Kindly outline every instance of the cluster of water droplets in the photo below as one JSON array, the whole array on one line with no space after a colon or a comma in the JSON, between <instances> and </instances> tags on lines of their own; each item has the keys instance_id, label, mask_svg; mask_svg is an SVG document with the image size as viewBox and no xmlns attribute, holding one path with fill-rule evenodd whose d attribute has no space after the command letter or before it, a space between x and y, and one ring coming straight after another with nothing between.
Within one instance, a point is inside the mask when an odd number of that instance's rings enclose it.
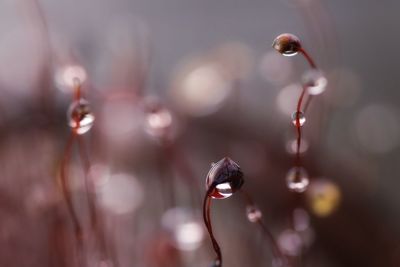
<instances>
[{"instance_id":1,"label":"cluster of water droplets","mask_svg":"<svg viewBox=\"0 0 400 267\"><path fill-rule=\"evenodd\" d=\"M312 68L304 73L302 77L303 94L308 95L310 97L324 93L328 83L326 78L322 72L318 70L312 60L303 49L299 37L289 33L285 33L278 36L273 42L272 47L277 51L284 56L293 56L299 53L299 52L303 54L309 62ZM292 191L300 193L304 192L307 188L309 184L309 179L306 170L299 165L292 168L288 171L286 178L287 187ZM299 100L297 110L292 113L291 120L293 124L298 130L298 139L291 143L290 150L288 151L294 151L298 158L300 158L299 154L305 151L304 147L301 146L302 141L300 134L301 134L300 129L306 122L304 111L300 110L301 106L301 102L304 95L302 95Z\"/></svg>"}]
</instances>

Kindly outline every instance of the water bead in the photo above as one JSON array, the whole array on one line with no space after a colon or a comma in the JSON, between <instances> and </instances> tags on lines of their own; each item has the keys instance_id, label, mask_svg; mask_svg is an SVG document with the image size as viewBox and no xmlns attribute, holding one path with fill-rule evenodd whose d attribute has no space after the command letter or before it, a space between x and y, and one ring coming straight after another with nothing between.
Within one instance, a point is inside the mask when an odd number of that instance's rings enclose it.
<instances>
[{"instance_id":1,"label":"water bead","mask_svg":"<svg viewBox=\"0 0 400 267\"><path fill-rule=\"evenodd\" d=\"M292 116L292 122L296 127L301 126L299 127L303 126L306 121L306 119L304 113L300 111L296 111L292 114L291 118Z\"/></svg>"},{"instance_id":2,"label":"water bead","mask_svg":"<svg viewBox=\"0 0 400 267\"><path fill-rule=\"evenodd\" d=\"M250 222L254 223L258 221L262 218L262 212L256 207L252 205L246 208L247 217Z\"/></svg>"},{"instance_id":3,"label":"water bead","mask_svg":"<svg viewBox=\"0 0 400 267\"><path fill-rule=\"evenodd\" d=\"M219 199L223 199L229 197L234 193L240 189L244 182L243 178L243 174L238 164L229 158L226 157L214 164L213 164L207 176L206 181L206 188L209 194L212 198Z\"/></svg>"},{"instance_id":4,"label":"water bead","mask_svg":"<svg viewBox=\"0 0 400 267\"><path fill-rule=\"evenodd\" d=\"M313 69L307 71L303 74L302 81L305 86L307 86L307 92L311 95L316 95L320 94L324 92L328 83L327 79L326 78L321 71Z\"/></svg>"},{"instance_id":5,"label":"water bead","mask_svg":"<svg viewBox=\"0 0 400 267\"><path fill-rule=\"evenodd\" d=\"M275 38L272 47L280 53L285 56L293 56L297 54L301 49L301 45L300 41L298 37L292 34L286 33L284 33Z\"/></svg>"},{"instance_id":6,"label":"water bead","mask_svg":"<svg viewBox=\"0 0 400 267\"><path fill-rule=\"evenodd\" d=\"M309 180L308 175L305 169L301 167L292 167L287 174L286 179L287 186L290 190L295 192L300 193L304 192L307 188L309 184Z\"/></svg>"},{"instance_id":7,"label":"water bead","mask_svg":"<svg viewBox=\"0 0 400 267\"><path fill-rule=\"evenodd\" d=\"M86 100L82 99L75 101L71 104L67 113L67 117L69 125L76 133L80 135L85 133L89 131L92 127L94 123L95 117L91 111L90 108L89 104Z\"/></svg>"}]
</instances>

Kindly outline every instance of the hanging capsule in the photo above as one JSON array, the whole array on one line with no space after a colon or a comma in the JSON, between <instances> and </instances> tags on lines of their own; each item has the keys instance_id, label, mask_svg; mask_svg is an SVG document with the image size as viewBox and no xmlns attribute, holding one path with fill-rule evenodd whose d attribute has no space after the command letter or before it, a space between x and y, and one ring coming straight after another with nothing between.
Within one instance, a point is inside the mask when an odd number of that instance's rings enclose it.
<instances>
[{"instance_id":1,"label":"hanging capsule","mask_svg":"<svg viewBox=\"0 0 400 267\"><path fill-rule=\"evenodd\" d=\"M272 47L280 53L285 56L293 56L297 54L301 49L301 44L299 38L292 34L286 33L284 33L275 38Z\"/></svg>"},{"instance_id":2,"label":"hanging capsule","mask_svg":"<svg viewBox=\"0 0 400 267\"><path fill-rule=\"evenodd\" d=\"M82 99L75 101L74 101L70 106L67 113L67 117L69 126L78 134L80 135L84 134L89 131L92 127L94 123L95 117L91 111L90 108L89 104L86 100Z\"/></svg>"},{"instance_id":3,"label":"hanging capsule","mask_svg":"<svg viewBox=\"0 0 400 267\"><path fill-rule=\"evenodd\" d=\"M234 161L227 157L226 157L214 164L213 164L207 176L206 181L206 188L208 193L212 198L219 199L223 199L229 197L234 193L240 189L244 182L243 178L243 174L238 164L237 165Z\"/></svg>"}]
</instances>

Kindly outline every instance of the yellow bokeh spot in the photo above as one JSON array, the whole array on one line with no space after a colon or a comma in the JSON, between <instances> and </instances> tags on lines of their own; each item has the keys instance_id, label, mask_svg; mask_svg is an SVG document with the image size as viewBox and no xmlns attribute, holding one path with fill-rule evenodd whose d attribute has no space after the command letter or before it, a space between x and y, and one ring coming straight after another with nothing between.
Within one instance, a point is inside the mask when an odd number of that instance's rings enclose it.
<instances>
[{"instance_id":1,"label":"yellow bokeh spot","mask_svg":"<svg viewBox=\"0 0 400 267\"><path fill-rule=\"evenodd\" d=\"M310 207L313 213L317 216L322 217L326 217L332 214L337 208L341 200L341 192L338 186L332 182L328 180L324 179L319 179L321 180L316 180L312 182L307 192L308 199Z\"/></svg>"}]
</instances>

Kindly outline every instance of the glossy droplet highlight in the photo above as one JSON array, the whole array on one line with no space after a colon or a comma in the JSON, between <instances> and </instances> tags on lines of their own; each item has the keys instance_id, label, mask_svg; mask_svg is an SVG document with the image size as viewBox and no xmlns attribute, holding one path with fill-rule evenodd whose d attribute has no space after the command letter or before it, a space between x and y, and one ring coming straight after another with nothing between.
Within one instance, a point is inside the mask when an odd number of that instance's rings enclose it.
<instances>
[{"instance_id":1,"label":"glossy droplet highlight","mask_svg":"<svg viewBox=\"0 0 400 267\"><path fill-rule=\"evenodd\" d=\"M313 69L309 70L303 74L302 80L304 85L307 86L307 92L311 95L316 95L320 94L324 92L328 83L327 79L326 78L321 71Z\"/></svg>"},{"instance_id":2,"label":"glossy droplet highlight","mask_svg":"<svg viewBox=\"0 0 400 267\"><path fill-rule=\"evenodd\" d=\"M250 222L254 223L258 221L262 218L262 212L256 207L252 205L246 208L247 217Z\"/></svg>"},{"instance_id":3,"label":"glossy droplet highlight","mask_svg":"<svg viewBox=\"0 0 400 267\"><path fill-rule=\"evenodd\" d=\"M244 182L243 178L243 174L238 164L237 164L231 159L226 157L213 165L212 166L207 176L206 181L206 188L212 198L219 199L223 199L229 197L234 193L240 189Z\"/></svg>"},{"instance_id":4,"label":"glossy droplet highlight","mask_svg":"<svg viewBox=\"0 0 400 267\"><path fill-rule=\"evenodd\" d=\"M280 53L285 56L293 56L297 54L300 50L301 49L301 45L300 41L298 37L292 34L286 33L279 35L274 41L272 47Z\"/></svg>"},{"instance_id":5,"label":"glossy droplet highlight","mask_svg":"<svg viewBox=\"0 0 400 267\"><path fill-rule=\"evenodd\" d=\"M301 167L294 167L287 172L286 180L287 186L290 190L295 192L300 193L304 192L307 188L309 184L309 180L308 175L305 169Z\"/></svg>"},{"instance_id":6,"label":"glossy droplet highlight","mask_svg":"<svg viewBox=\"0 0 400 267\"><path fill-rule=\"evenodd\" d=\"M296 127L300 127L303 126L306 121L306 119L303 112L299 111L295 111L292 115L291 118L292 116L292 122Z\"/></svg>"},{"instance_id":7,"label":"glossy droplet highlight","mask_svg":"<svg viewBox=\"0 0 400 267\"><path fill-rule=\"evenodd\" d=\"M78 134L83 134L89 131L92 127L94 123L95 117L92 112L91 112L89 103L85 100L83 99L79 99L81 100L75 101L71 104L67 113L68 122L70 127Z\"/></svg>"}]
</instances>

